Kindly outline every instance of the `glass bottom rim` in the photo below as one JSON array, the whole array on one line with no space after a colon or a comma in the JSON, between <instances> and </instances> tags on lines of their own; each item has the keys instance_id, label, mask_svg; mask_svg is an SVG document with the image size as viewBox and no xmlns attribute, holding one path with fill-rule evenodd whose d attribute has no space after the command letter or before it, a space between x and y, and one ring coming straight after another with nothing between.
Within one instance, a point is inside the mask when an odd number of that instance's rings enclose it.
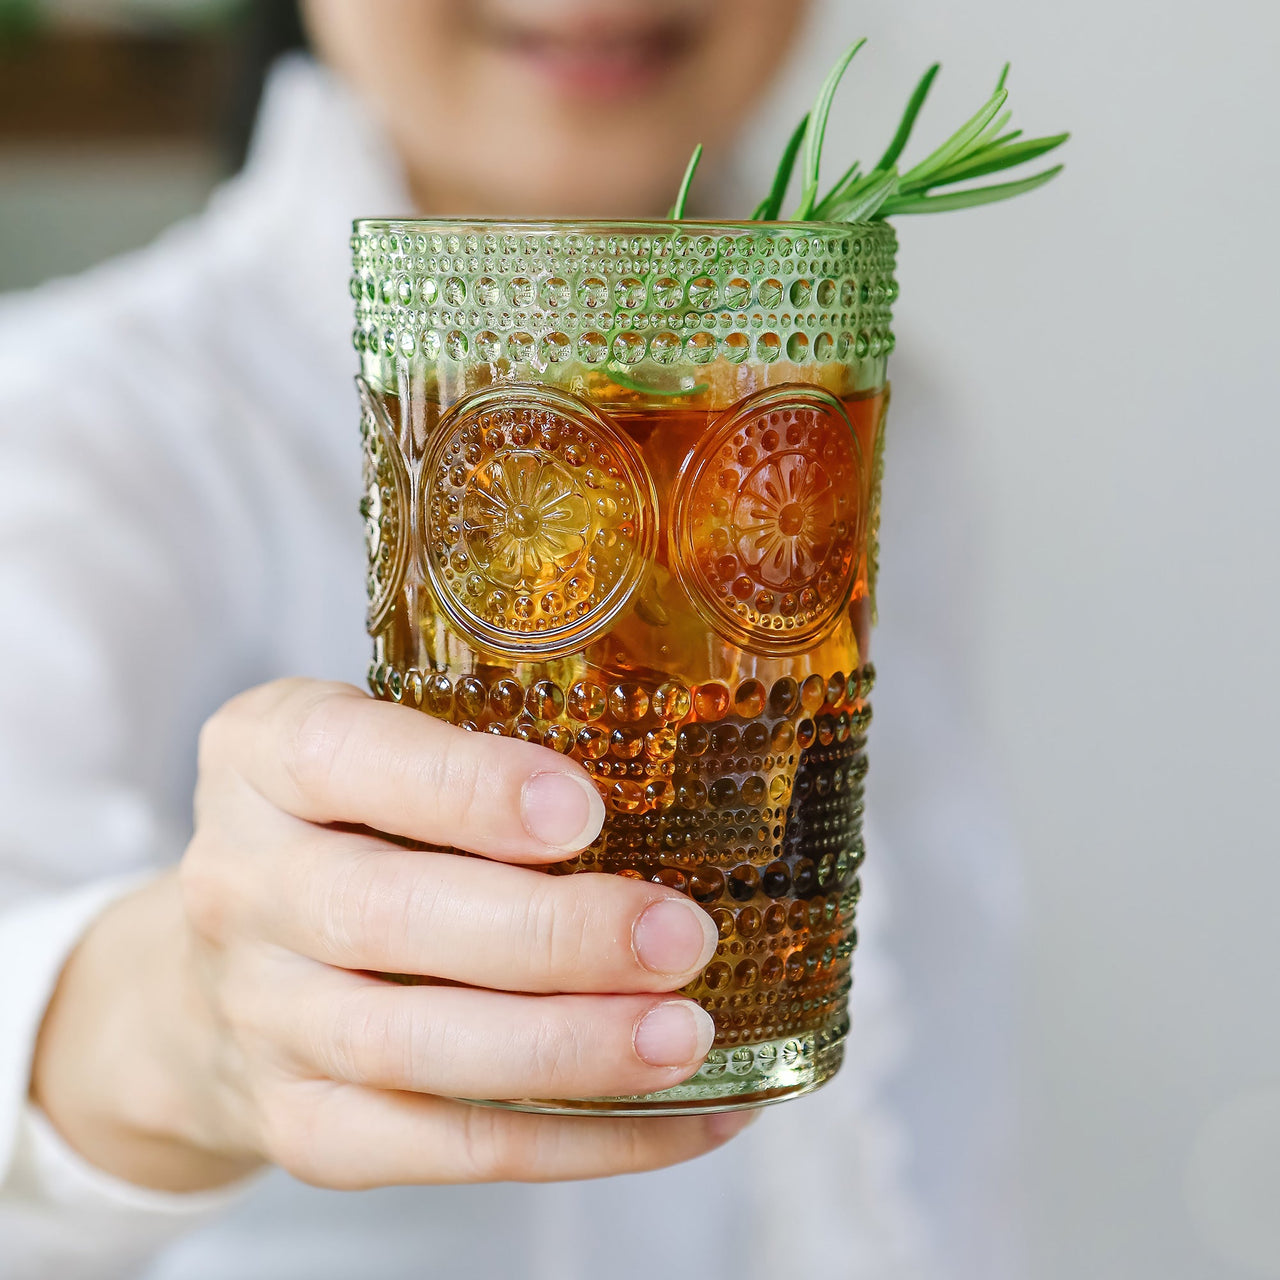
<instances>
[{"instance_id":1,"label":"glass bottom rim","mask_svg":"<svg viewBox=\"0 0 1280 1280\"><path fill-rule=\"evenodd\" d=\"M690 1080L653 1094L610 1098L561 1099L467 1100L471 1105L543 1114L612 1117L701 1115L763 1107L810 1094L831 1080L842 1065L848 1022L843 1018L835 1029L761 1042L754 1045L712 1051L703 1067Z\"/></svg>"},{"instance_id":2,"label":"glass bottom rim","mask_svg":"<svg viewBox=\"0 0 1280 1280\"><path fill-rule=\"evenodd\" d=\"M742 1099L726 1099L719 1102L622 1102L612 1099L601 1099L557 1102L528 1099L506 1101L480 1100L466 1100L469 1105L528 1113L563 1116L628 1118L640 1115L654 1117L671 1117L725 1113L763 1108L804 1096L820 1089L829 1081L829 1077L802 1086L778 1092L770 1096L754 1096Z\"/></svg>"}]
</instances>

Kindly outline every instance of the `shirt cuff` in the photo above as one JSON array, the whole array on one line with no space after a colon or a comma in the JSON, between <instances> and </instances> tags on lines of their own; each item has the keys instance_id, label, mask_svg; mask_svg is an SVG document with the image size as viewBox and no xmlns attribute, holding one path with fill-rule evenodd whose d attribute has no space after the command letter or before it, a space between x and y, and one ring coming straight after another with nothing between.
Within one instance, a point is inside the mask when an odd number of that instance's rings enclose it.
<instances>
[{"instance_id":1,"label":"shirt cuff","mask_svg":"<svg viewBox=\"0 0 1280 1280\"><path fill-rule=\"evenodd\" d=\"M110 905L145 882L148 876L132 876L95 883L73 892L36 899L0 913L0 1043L0 1186L3 1186L16 1149L19 1120L27 1103L35 1043L48 1005L69 956L91 923Z\"/></svg>"},{"instance_id":2,"label":"shirt cuff","mask_svg":"<svg viewBox=\"0 0 1280 1280\"><path fill-rule=\"evenodd\" d=\"M170 1193L139 1187L116 1178L89 1164L66 1143L37 1106L28 1102L18 1122L18 1140L7 1186L21 1200L38 1199L58 1208L85 1214L108 1213L122 1219L168 1219L178 1231L185 1231L218 1214L238 1200L258 1176L210 1192Z\"/></svg>"},{"instance_id":3,"label":"shirt cuff","mask_svg":"<svg viewBox=\"0 0 1280 1280\"><path fill-rule=\"evenodd\" d=\"M30 1074L35 1043L48 1003L70 954L93 921L112 904L147 881L151 873L96 883L74 892L35 900L0 914L0 1124L0 1238L4 1280L57 1276L62 1280L93 1280L130 1274L157 1250L218 1214L243 1194L248 1182L209 1193L170 1194L134 1186L96 1169L71 1149L29 1098Z\"/></svg>"},{"instance_id":4,"label":"shirt cuff","mask_svg":"<svg viewBox=\"0 0 1280 1280\"><path fill-rule=\"evenodd\" d=\"M249 1182L211 1192L177 1194L160 1192L129 1185L91 1166L68 1146L37 1107L28 1102L18 1116L15 1145L8 1178L0 1190L0 1230L9 1262L17 1271L3 1270L7 1280L40 1280L56 1274L60 1280L105 1280L134 1275L157 1251L221 1213L242 1196Z\"/></svg>"}]
</instances>

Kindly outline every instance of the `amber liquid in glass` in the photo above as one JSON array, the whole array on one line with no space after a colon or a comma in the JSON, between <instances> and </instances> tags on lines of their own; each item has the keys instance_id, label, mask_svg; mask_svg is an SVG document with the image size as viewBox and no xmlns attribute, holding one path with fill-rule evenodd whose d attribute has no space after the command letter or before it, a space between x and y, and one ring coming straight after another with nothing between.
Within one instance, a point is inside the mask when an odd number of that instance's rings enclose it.
<instances>
[{"instance_id":1,"label":"amber liquid in glass","mask_svg":"<svg viewBox=\"0 0 1280 1280\"><path fill-rule=\"evenodd\" d=\"M608 416L626 439L604 443L556 414L496 408L441 438L439 405L422 397L416 421L402 420L396 396L379 398L417 484L410 503L411 543L402 584L375 620L374 692L471 730L535 741L577 759L599 784L608 812L602 835L592 847L554 872L603 871L659 883L687 894L710 913L720 933L719 951L687 991L716 1018L716 1050L704 1075L752 1061L753 1045L784 1056L804 1038L839 1055L854 944L872 666L866 661L870 626L877 440L887 396L882 391L798 409L779 402L739 416L681 405L608 405ZM535 647L559 627L567 637L549 653L494 652L463 634L471 611L485 625L527 634ZM586 626L621 586L630 593L614 615L573 647L575 618ZM633 477L653 477L647 500ZM628 451L644 465L633 474L622 455Z\"/></svg>"}]
</instances>

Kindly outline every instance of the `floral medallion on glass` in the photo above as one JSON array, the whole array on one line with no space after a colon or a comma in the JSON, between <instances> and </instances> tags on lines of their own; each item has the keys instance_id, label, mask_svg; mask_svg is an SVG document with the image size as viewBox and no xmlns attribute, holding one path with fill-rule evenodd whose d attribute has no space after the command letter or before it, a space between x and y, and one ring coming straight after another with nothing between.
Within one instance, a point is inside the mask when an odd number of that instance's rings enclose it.
<instances>
[{"instance_id":1,"label":"floral medallion on glass","mask_svg":"<svg viewBox=\"0 0 1280 1280\"><path fill-rule=\"evenodd\" d=\"M890 392L886 387L881 412L877 423L873 457L867 578L871 605L873 623L878 623L877 589L879 572L881 519L887 415L890 401Z\"/></svg>"},{"instance_id":2,"label":"floral medallion on glass","mask_svg":"<svg viewBox=\"0 0 1280 1280\"><path fill-rule=\"evenodd\" d=\"M406 565L409 536L407 515L409 507L409 478L393 428L364 379L357 379L362 406L363 481L364 493L360 506L365 535L369 631L374 632L381 626L402 583Z\"/></svg>"},{"instance_id":3,"label":"floral medallion on glass","mask_svg":"<svg viewBox=\"0 0 1280 1280\"><path fill-rule=\"evenodd\" d=\"M857 575L864 512L861 446L839 399L820 389L787 384L751 396L724 416L686 460L677 484L670 535L673 567L705 621L727 640L749 650L769 654L801 652L820 642L847 608Z\"/></svg>"},{"instance_id":4,"label":"floral medallion on glass","mask_svg":"<svg viewBox=\"0 0 1280 1280\"><path fill-rule=\"evenodd\" d=\"M422 504L425 569L443 607L457 627L497 653L551 657L579 651L601 634L628 603L652 559L657 527L656 499L650 477L634 446L604 414L576 397L549 388L510 384L482 391L459 403L438 426L423 467Z\"/></svg>"}]
</instances>

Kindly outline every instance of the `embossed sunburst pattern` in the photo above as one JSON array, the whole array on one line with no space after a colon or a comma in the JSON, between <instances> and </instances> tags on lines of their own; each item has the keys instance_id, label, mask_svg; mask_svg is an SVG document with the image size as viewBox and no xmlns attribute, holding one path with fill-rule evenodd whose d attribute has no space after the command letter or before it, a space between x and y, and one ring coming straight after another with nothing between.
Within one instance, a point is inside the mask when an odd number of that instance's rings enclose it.
<instances>
[{"instance_id":1,"label":"embossed sunburst pattern","mask_svg":"<svg viewBox=\"0 0 1280 1280\"><path fill-rule=\"evenodd\" d=\"M860 558L865 494L860 443L839 400L815 388L775 388L750 399L720 422L686 467L677 492L672 531L676 567L698 611L723 637L751 651L771 653L801 652L819 642L832 629L849 600Z\"/></svg>"},{"instance_id":2,"label":"embossed sunburst pattern","mask_svg":"<svg viewBox=\"0 0 1280 1280\"><path fill-rule=\"evenodd\" d=\"M478 567L492 579L520 589L545 586L560 576L560 564L581 555L591 533L591 510L572 473L560 461L530 453L515 453L489 463L476 472L475 481L462 500L463 535Z\"/></svg>"},{"instance_id":3,"label":"embossed sunburst pattern","mask_svg":"<svg viewBox=\"0 0 1280 1280\"><path fill-rule=\"evenodd\" d=\"M808 582L817 575L829 551L836 520L836 502L833 485L821 461L795 450L767 458L747 476L741 495L734 506L733 521L739 557L757 579L775 588L785 588L798 582Z\"/></svg>"},{"instance_id":4,"label":"embossed sunburst pattern","mask_svg":"<svg viewBox=\"0 0 1280 1280\"><path fill-rule=\"evenodd\" d=\"M462 632L498 652L551 655L580 650L607 628L639 584L651 555L658 521L652 483L633 446L604 417L567 394L540 387L535 398L509 390L479 393L439 426L425 465L422 495L426 569L442 605Z\"/></svg>"}]
</instances>

